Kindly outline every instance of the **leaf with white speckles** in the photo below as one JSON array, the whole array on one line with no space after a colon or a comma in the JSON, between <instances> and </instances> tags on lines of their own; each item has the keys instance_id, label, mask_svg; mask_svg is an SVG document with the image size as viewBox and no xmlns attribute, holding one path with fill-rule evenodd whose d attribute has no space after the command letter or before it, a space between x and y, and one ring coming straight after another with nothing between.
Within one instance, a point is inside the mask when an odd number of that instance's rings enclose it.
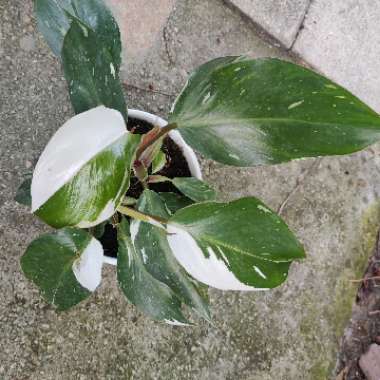
<instances>
[{"instance_id":1,"label":"leaf with white speckles","mask_svg":"<svg viewBox=\"0 0 380 380\"><path fill-rule=\"evenodd\" d=\"M166 232L162 229L150 224L133 220L131 223L132 240L137 252L143 252L144 265L148 272L156 279L166 284L182 302L192 308L204 319L211 320L208 304L208 297L203 294L202 287L191 278L186 273L176 260L168 244ZM141 196L137 205L138 210L143 213L160 217L164 219L169 219L169 214L161 197L152 191L145 190Z\"/></svg>"},{"instance_id":2,"label":"leaf with white speckles","mask_svg":"<svg viewBox=\"0 0 380 380\"><path fill-rule=\"evenodd\" d=\"M348 154L362 149L380 140L380 116L348 91L324 77L308 69L288 62L270 58L254 60L242 57L226 57L213 60L201 66L194 72L173 106L168 122L177 125L183 137L189 145L207 157L228 165L245 166L280 163L299 158L319 156Z\"/></svg>"},{"instance_id":3,"label":"leaf with white speckles","mask_svg":"<svg viewBox=\"0 0 380 380\"><path fill-rule=\"evenodd\" d=\"M35 12L40 32L43 34L47 42L56 56L60 57L64 38L69 29L72 19L78 20L96 33L101 44L108 50L112 57L115 67L117 73L121 62L121 44L119 28L111 13L102 0L38 0L34 0Z\"/></svg>"},{"instance_id":4,"label":"leaf with white speckles","mask_svg":"<svg viewBox=\"0 0 380 380\"><path fill-rule=\"evenodd\" d=\"M99 38L96 33L74 20L70 28L65 37L62 50L62 60L65 77L69 87L70 98L76 113L78 114L101 105L118 110L127 121L127 110L124 96L120 80L112 57L107 48L103 44L99 43Z\"/></svg>"},{"instance_id":5,"label":"leaf with white speckles","mask_svg":"<svg viewBox=\"0 0 380 380\"><path fill-rule=\"evenodd\" d=\"M124 217L122 221L118 226L118 240L119 246L118 251L117 274L119 285L128 300L144 313L154 319L160 321L173 324L183 325L188 323L181 310L181 302L170 288L164 283L156 279L149 273L144 264L145 257L144 251L135 248L130 236L128 221Z\"/></svg>"}]
</instances>

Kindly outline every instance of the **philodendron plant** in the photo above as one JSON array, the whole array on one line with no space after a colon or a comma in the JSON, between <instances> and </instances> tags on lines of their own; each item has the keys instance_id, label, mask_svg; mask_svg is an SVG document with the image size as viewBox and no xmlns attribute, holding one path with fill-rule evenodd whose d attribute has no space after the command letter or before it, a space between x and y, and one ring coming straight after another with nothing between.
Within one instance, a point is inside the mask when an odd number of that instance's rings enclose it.
<instances>
[{"instance_id":1,"label":"philodendron plant","mask_svg":"<svg viewBox=\"0 0 380 380\"><path fill-rule=\"evenodd\" d=\"M26 276L40 288L45 299L61 310L68 309L88 297L100 285L104 252L99 240L105 223L111 223L117 231L118 241L117 276L120 287L130 302L154 319L173 324L188 324L182 306L187 305L205 319L210 320L207 292L207 286L225 290L263 290L277 287L285 281L292 261L304 258L304 249L282 219L261 201L251 196L226 203L218 202L216 193L209 185L196 178L169 178L159 174L166 160L162 150L163 140L171 130L178 130L189 145L204 156L224 164L242 167L286 162L297 158L345 154L357 151L380 139L380 116L346 90L320 75L300 66L276 59L254 59L232 56L214 59L195 70L175 102L168 117L168 124L162 128L155 126L143 136L127 130L128 113L119 77L121 43L117 24L101 0L35 0L35 9L39 27L53 51L61 61L76 116L65 122L53 136L43 152L30 179L21 186L17 199L22 202L31 201L32 212L58 232L42 235L30 244L21 260L21 266ZM176 187L183 196L151 191L151 184L166 181ZM132 176L141 182L144 190L138 200L126 196Z\"/></svg>"}]
</instances>

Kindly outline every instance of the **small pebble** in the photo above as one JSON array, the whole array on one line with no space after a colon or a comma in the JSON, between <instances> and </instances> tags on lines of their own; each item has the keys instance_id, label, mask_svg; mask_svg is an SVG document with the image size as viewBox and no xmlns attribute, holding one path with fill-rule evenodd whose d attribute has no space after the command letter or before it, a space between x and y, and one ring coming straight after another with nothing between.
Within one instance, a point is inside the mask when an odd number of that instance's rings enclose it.
<instances>
[{"instance_id":1,"label":"small pebble","mask_svg":"<svg viewBox=\"0 0 380 380\"><path fill-rule=\"evenodd\" d=\"M23 50L28 52L34 50L35 48L35 41L33 37L31 36L24 36L26 37L22 37L20 41L20 48Z\"/></svg>"},{"instance_id":2,"label":"small pebble","mask_svg":"<svg viewBox=\"0 0 380 380\"><path fill-rule=\"evenodd\" d=\"M31 22L31 18L27 15L26 14L23 18L23 22L26 24L29 24Z\"/></svg>"}]
</instances>

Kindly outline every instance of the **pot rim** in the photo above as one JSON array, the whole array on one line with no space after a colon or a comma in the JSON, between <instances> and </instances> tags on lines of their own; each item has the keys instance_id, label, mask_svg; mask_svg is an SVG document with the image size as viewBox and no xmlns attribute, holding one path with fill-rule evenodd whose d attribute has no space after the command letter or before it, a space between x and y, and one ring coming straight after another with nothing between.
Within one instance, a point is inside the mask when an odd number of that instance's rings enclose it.
<instances>
[{"instance_id":1,"label":"pot rim","mask_svg":"<svg viewBox=\"0 0 380 380\"><path fill-rule=\"evenodd\" d=\"M170 138L179 146L188 165L192 176L200 180L202 179L202 174L199 162L194 151L184 140L181 135L179 131L173 130L169 132ZM168 122L162 118L156 115L143 111L135 109L128 109L128 116L132 118L144 121L150 124L158 126L162 128L168 124ZM104 263L109 264L115 266L117 265L117 258L111 257L105 255L103 261Z\"/></svg>"}]
</instances>

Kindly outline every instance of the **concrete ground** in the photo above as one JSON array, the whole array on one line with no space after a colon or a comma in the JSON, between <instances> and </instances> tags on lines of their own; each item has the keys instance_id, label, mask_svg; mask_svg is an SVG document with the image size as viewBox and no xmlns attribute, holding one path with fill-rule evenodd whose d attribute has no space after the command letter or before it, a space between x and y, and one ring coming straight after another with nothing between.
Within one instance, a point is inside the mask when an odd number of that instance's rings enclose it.
<instances>
[{"instance_id":1,"label":"concrete ground","mask_svg":"<svg viewBox=\"0 0 380 380\"><path fill-rule=\"evenodd\" d=\"M351 156L304 160L278 166L244 169L228 168L202 159L205 177L228 199L246 195L259 196L276 210L287 199L282 215L305 245L308 255L306 261L294 265L287 283L275 291L253 294L210 291L215 326L200 322L192 328L169 327L150 321L128 305L117 288L114 269L107 266L101 287L94 296L69 312L59 313L43 302L34 286L26 281L20 271L19 260L29 242L47 229L23 208L15 204L13 197L22 176L32 168L45 144L53 133L72 113L59 64L37 32L33 18L31 0L1 0L0 5L0 331L0 379L12 380L17 379L96 379L305 380L322 380L332 376L340 337L350 314L356 288L349 280L361 276L380 224L380 144ZM126 2L126 7L148 6L140 18L130 18L121 1L109 0L122 28L125 47L123 77L128 86L128 105L165 116L190 71L202 62L221 55L248 53L254 56L273 56L304 61L350 89L380 112L380 93L379 5L365 0L314 0L310 3L301 1L296 17L292 10L295 2L268 0L268 7L261 7L257 1L188 0L166 1L161 12L152 11L152 1ZM147 39L137 44L127 38L133 32L133 20L142 32L148 27ZM283 11L271 13L279 5Z\"/></svg>"}]
</instances>

